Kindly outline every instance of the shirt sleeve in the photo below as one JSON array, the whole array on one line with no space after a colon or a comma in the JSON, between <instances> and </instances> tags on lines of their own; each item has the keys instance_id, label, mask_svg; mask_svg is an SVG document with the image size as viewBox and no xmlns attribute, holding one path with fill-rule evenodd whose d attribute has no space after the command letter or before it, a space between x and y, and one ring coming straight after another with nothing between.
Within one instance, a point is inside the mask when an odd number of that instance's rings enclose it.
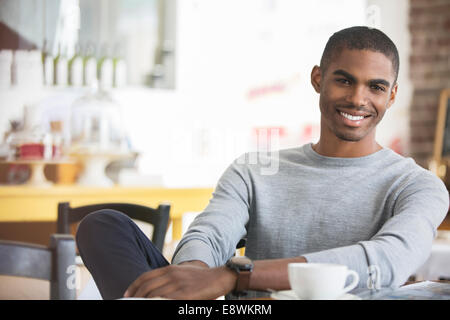
<instances>
[{"instance_id":1,"label":"shirt sleeve","mask_svg":"<svg viewBox=\"0 0 450 320\"><path fill-rule=\"evenodd\" d=\"M175 251L172 263L177 264L187 261L195 260L199 260L204 262L211 267L224 265L228 259L232 257L235 252L237 243L247 234L246 228L249 218L249 212L251 205L251 185L248 176L248 171L243 163L242 158L244 155L232 163L226 170L219 180L212 197L208 205L203 212L196 217L178 245Z\"/></svg>"},{"instance_id":2,"label":"shirt sleeve","mask_svg":"<svg viewBox=\"0 0 450 320\"><path fill-rule=\"evenodd\" d=\"M424 171L400 191L396 198L392 216L370 240L357 242L357 244L303 255L308 262L336 263L346 265L357 272L360 277L359 287L366 287L369 275L369 269L379 271L378 276L382 287L398 287L405 283L410 275L423 265L430 254L433 240L436 235L437 228L446 216L449 208L449 194L443 182L429 172Z\"/></svg>"}]
</instances>

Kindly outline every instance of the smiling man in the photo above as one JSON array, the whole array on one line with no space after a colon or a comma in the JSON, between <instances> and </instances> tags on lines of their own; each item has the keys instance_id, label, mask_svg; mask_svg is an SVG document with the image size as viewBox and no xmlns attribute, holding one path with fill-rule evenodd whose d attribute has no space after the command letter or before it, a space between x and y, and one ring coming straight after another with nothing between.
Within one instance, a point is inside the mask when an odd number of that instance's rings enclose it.
<instances>
[{"instance_id":1,"label":"smiling man","mask_svg":"<svg viewBox=\"0 0 450 320\"><path fill-rule=\"evenodd\" d=\"M395 45L382 33L375 29L369 30L365 28L352 28L336 34L329 40L323 54L320 67L314 66L311 77L313 86L320 95L321 125L321 138L315 148L317 152L331 156L355 157L369 154L382 148L375 140L376 126L381 120L389 107L394 103L397 90L397 79L399 67L399 57ZM368 31L372 35L365 39L358 39L357 35ZM329 150L321 152L322 148L326 148ZM334 152L328 149L333 146ZM350 155L346 152L350 147Z\"/></svg>"},{"instance_id":2,"label":"smiling man","mask_svg":"<svg viewBox=\"0 0 450 320\"><path fill-rule=\"evenodd\" d=\"M248 163L249 154L245 154L230 165L220 179L209 204L190 226L177 248L171 266L129 218L119 212L104 210L88 215L80 224L77 234L77 242L82 258L93 276L104 298L163 296L178 299L210 299L233 292L237 293L246 292L248 297L260 296L265 289L289 289L287 266L290 262L318 262L343 264L359 273L361 287L367 286L368 271L376 268L381 286L398 287L427 259L436 230L446 215L449 204L448 193L442 181L409 158L405 158L378 144L375 139L376 127L395 100L399 65L398 52L393 42L381 31L365 27L353 27L336 32L328 41L319 66L314 67L311 74L311 82L316 92L320 94L321 127L320 138L317 143L280 151L274 155L265 154L262 163L269 163L275 156L279 164L278 173L270 175L262 174L262 164ZM236 246L242 238L246 238L246 258L233 258Z\"/></svg>"}]
</instances>

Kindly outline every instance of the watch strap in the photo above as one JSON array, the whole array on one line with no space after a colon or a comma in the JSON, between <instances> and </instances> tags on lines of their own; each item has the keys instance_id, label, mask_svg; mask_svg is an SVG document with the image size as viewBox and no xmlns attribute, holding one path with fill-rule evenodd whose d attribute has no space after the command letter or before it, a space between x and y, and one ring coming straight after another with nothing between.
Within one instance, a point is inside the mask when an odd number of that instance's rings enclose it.
<instances>
[{"instance_id":1,"label":"watch strap","mask_svg":"<svg viewBox=\"0 0 450 320\"><path fill-rule=\"evenodd\" d=\"M240 294L241 294L248 290L250 281L251 271L239 271L237 272L238 276L235 291L235 293Z\"/></svg>"},{"instance_id":2,"label":"watch strap","mask_svg":"<svg viewBox=\"0 0 450 320\"><path fill-rule=\"evenodd\" d=\"M232 257L226 264L227 267L236 272L237 276L236 283L233 293L234 295L241 296L247 294L245 293L249 288L250 282L250 278L253 268L253 263L248 257L242 256L244 257Z\"/></svg>"}]
</instances>

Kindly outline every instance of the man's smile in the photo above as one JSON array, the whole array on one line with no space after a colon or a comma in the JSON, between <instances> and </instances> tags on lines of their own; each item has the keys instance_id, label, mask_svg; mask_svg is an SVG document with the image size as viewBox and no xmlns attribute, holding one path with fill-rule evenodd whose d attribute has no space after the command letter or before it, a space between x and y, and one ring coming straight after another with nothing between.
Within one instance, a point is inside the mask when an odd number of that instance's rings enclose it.
<instances>
[{"instance_id":1,"label":"man's smile","mask_svg":"<svg viewBox=\"0 0 450 320\"><path fill-rule=\"evenodd\" d=\"M346 126L355 127L359 127L364 123L366 119L370 118L372 115L366 112L354 111L342 111L337 109L337 113L339 114L339 117Z\"/></svg>"}]
</instances>

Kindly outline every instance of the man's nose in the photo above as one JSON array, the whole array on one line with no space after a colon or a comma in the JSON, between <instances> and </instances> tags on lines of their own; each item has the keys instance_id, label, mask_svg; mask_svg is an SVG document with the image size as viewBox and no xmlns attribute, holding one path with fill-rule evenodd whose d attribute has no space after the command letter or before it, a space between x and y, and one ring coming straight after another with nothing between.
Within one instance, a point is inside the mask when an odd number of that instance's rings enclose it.
<instances>
[{"instance_id":1,"label":"man's nose","mask_svg":"<svg viewBox=\"0 0 450 320\"><path fill-rule=\"evenodd\" d=\"M354 86L347 96L347 101L357 107L363 106L367 105L367 93L366 89L362 86Z\"/></svg>"}]
</instances>

